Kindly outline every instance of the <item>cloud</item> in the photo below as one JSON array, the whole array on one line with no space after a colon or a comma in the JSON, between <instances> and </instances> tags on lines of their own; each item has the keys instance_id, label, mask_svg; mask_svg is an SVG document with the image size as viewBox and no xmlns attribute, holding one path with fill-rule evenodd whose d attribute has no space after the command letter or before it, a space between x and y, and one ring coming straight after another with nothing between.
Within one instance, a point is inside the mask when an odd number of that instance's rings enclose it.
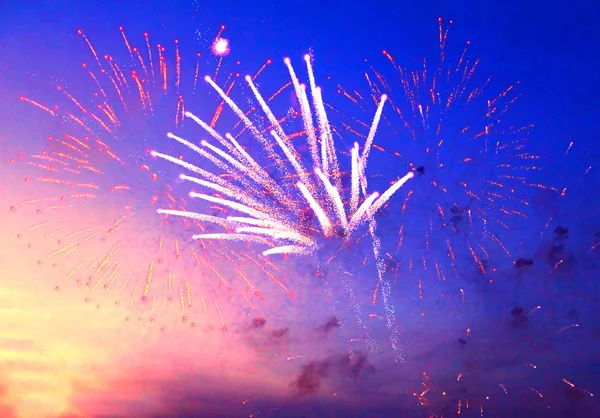
<instances>
[{"instance_id":1,"label":"cloud","mask_svg":"<svg viewBox=\"0 0 600 418\"><path fill-rule=\"evenodd\" d=\"M302 366L299 374L289 386L293 388L301 395L310 395L315 393L320 389L323 379L334 379L339 381L344 380L349 377L356 381L360 378L364 377L363 373L373 373L375 369L367 360L367 355L363 353L359 352L357 353L347 353L342 355L330 357L322 360L312 361L307 364Z\"/></svg>"}]
</instances>

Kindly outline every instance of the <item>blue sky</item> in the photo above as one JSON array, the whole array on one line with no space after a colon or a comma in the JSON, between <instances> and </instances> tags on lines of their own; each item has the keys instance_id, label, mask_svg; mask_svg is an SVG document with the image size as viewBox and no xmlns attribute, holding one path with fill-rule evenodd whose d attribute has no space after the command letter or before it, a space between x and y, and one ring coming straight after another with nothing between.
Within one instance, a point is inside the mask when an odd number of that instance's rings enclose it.
<instances>
[{"instance_id":1,"label":"blue sky","mask_svg":"<svg viewBox=\"0 0 600 418\"><path fill-rule=\"evenodd\" d=\"M233 38L248 40L236 52L241 58L252 57L258 49L261 56L301 55L310 46L323 53L318 62L327 71L342 73L347 64L374 55L383 47L411 57L420 56L430 45L438 17L455 20L454 36L460 39L472 39L479 56L483 57L490 73L501 79L522 81L534 117L545 137L591 137L598 132L592 116L599 108L593 92L598 83L597 55L598 39L594 32L594 23L598 17L597 7L593 3L557 1L542 4L534 2L487 3L426 1L386 1L370 3L357 2L343 3L333 1L317 2L178 2L174 5L164 2L80 2L64 0L57 2L28 2L26 6L12 1L2 12L1 42L32 40L41 50L54 47L79 27L101 31L126 24L130 31L162 29L168 33L181 34L202 27L216 27L224 23ZM29 51L35 55L43 51Z\"/></svg>"}]
</instances>

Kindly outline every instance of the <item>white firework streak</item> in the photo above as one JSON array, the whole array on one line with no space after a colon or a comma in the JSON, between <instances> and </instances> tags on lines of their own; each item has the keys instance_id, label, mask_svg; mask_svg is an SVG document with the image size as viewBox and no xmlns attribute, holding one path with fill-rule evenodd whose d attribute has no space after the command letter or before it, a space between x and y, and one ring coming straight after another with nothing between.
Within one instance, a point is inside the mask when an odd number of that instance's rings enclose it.
<instances>
[{"instance_id":1,"label":"white firework streak","mask_svg":"<svg viewBox=\"0 0 600 418\"><path fill-rule=\"evenodd\" d=\"M181 175L181 179L203 186L225 197L217 197L202 193L190 192L191 197L222 205L245 215L224 218L191 212L158 209L158 213L191 218L224 226L228 232L194 235L192 239L213 239L257 242L272 247L262 252L265 256L276 254L313 254L322 248L323 238L343 238L343 245L356 236L359 228L368 222L373 242L373 248L391 342L397 361L404 358L399 343L394 308L390 301L391 285L384 277L385 267L380 255L380 241L376 233L376 224L374 216L405 183L415 175L411 170L380 195L376 192L368 194L365 171L370 150L387 97L382 96L361 157L358 143L351 149L351 183L349 201L346 207L340 193L341 183L336 151L320 88L316 87L310 57L305 55L314 109L311 108L305 86L299 82L289 59L285 59L300 105L304 129L307 134L312 166L317 180L312 180L288 137L249 76L246 80L265 114L274 128L270 133L286 159L275 152L272 141L268 141L230 97L207 76L205 79L240 118L254 137L276 161L277 173L284 175L294 171L300 180L294 185L278 182L253 159L229 133L223 136L189 111L184 114L196 122L225 149L221 149L203 140L200 147L170 133L169 137L183 144L231 175L229 180L172 156L153 151L152 155L179 165L201 177ZM299 190L319 222L321 236L311 236L297 220L301 207L290 197ZM318 123L319 136L313 122L315 112ZM361 191L365 200L359 204ZM262 193L268 191L268 199Z\"/></svg>"}]
</instances>

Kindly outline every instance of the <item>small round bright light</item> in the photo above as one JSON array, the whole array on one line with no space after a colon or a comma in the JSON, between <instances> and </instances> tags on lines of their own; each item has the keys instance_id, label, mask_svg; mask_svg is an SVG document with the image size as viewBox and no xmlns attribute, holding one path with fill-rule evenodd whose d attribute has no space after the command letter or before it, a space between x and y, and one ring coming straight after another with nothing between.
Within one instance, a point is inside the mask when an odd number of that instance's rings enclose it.
<instances>
[{"instance_id":1,"label":"small round bright light","mask_svg":"<svg viewBox=\"0 0 600 418\"><path fill-rule=\"evenodd\" d=\"M247 82L251 82L252 79L250 75L246 75L245 78L245 79Z\"/></svg>"},{"instance_id":2,"label":"small round bright light","mask_svg":"<svg viewBox=\"0 0 600 418\"><path fill-rule=\"evenodd\" d=\"M289 57L285 57L284 60L284 62L286 65L290 65L291 63L291 61Z\"/></svg>"},{"instance_id":3,"label":"small round bright light","mask_svg":"<svg viewBox=\"0 0 600 418\"><path fill-rule=\"evenodd\" d=\"M206 75L204 79L205 79L205 81L209 82L211 81L211 77L208 75Z\"/></svg>"},{"instance_id":4,"label":"small round bright light","mask_svg":"<svg viewBox=\"0 0 600 418\"><path fill-rule=\"evenodd\" d=\"M230 51L229 42L227 39L218 37L215 41L214 41L211 48L213 53L214 54L221 57L229 54Z\"/></svg>"}]
</instances>

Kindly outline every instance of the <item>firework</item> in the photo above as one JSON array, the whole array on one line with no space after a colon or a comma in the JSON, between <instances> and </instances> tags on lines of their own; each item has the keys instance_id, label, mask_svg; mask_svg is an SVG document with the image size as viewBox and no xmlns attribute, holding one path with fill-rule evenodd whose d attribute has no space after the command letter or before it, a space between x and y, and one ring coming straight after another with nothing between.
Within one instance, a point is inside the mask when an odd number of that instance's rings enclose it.
<instances>
[{"instance_id":1,"label":"firework","mask_svg":"<svg viewBox=\"0 0 600 418\"><path fill-rule=\"evenodd\" d=\"M264 256L276 254L318 254L318 260L328 261L339 249L356 239L361 226L368 222L373 242L373 255L376 262L379 279L384 289L384 303L386 307L388 326L393 334L391 338L395 352L399 353L393 308L389 300L390 288L383 275L384 271L379 252L379 241L376 234L375 213L415 174L411 171L397 181L382 194L368 192L365 172L369 153L386 99L385 95L381 96L362 154L357 142L351 150L350 186L345 194L333 134L320 89L316 86L310 56L306 54L305 61L307 66L312 107L305 86L300 83L289 59L285 59L300 105L300 111L307 140L310 162L308 168L249 75L246 80L272 127L270 134L273 139L269 140L209 76L205 79L222 97L274 162L276 174L270 173L229 134L221 135L208 124L190 112L185 115L198 123L221 147L203 140L200 148L182 137L169 133L169 137L193 150L229 175L225 180L212 172L164 153L153 151L153 155L177 164L199 177L182 174L180 178L204 187L223 197L218 197L205 193L191 192L190 197L222 205L242 216L213 217L202 213L159 209L158 213L211 222L226 228L222 233L197 234L192 237L198 240L230 240L260 243L270 247L262 252ZM312 228L306 214L316 217L318 229Z\"/></svg>"},{"instance_id":2,"label":"firework","mask_svg":"<svg viewBox=\"0 0 600 418\"><path fill-rule=\"evenodd\" d=\"M398 279L403 274L412 278L414 291L420 299L433 278L440 282L478 270L482 277L502 265L505 260L514 260L525 247L514 246L511 239L521 226L532 224L529 196L536 189L552 189L533 178L538 170L539 157L527 150L527 138L531 125L517 125L510 122L511 110L521 96L516 92L518 84L502 88L496 87L491 79L479 76L479 60L470 58L467 45L459 54L454 55L448 45L448 28L439 21L439 53L436 58L423 60L415 69L408 69L397 63L389 52L382 51L393 72L391 77L386 70L371 69L366 75L369 91L367 95L339 86L338 92L364 111L368 111L378 96L385 93L389 98L391 111L382 116L382 135L395 138L382 146L376 143L371 147L391 164L414 170L417 176L404 199L385 208L388 213L394 213L400 221L395 248L386 249L386 258ZM351 132L357 133L361 121L347 120L344 126ZM403 252L401 261L399 252L406 246L419 251Z\"/></svg>"},{"instance_id":3,"label":"firework","mask_svg":"<svg viewBox=\"0 0 600 418\"><path fill-rule=\"evenodd\" d=\"M518 102L517 85L497 89L490 78L479 78L479 61L469 58L467 47L454 58L448 45L448 30L439 22L439 55L433 60L425 60L413 71L402 66L385 50L384 55L394 72L392 77L384 70L371 69L366 75L369 91L367 95L340 85L338 91L353 106L369 114L377 106L380 95L387 94L392 112L383 113L379 131L381 137L393 137L395 143L373 144L372 148L387 165L399 165L415 171L415 179L406 185L406 197L399 205L392 202L383 208L389 215L388 219L401 221L393 250L381 250L396 279L393 283L416 301L410 320L420 331L405 329L403 334L412 341L428 340L428 344L407 352L407 358L421 359L421 386L414 395L432 417L463 416L486 416L492 411L501 415L511 415L509 404L534 410L549 407L549 398L563 391L570 397L580 396L585 399L594 395L581 387L572 392L571 380L553 374L538 364L558 364L562 361L558 349L551 345L560 338L566 352L576 347L567 347L565 333L576 332L579 326L572 312L589 309L590 297L583 305L574 287L548 282L548 253L536 254L541 221L535 212L533 196L539 194L556 198L559 189L544 185L539 172L540 157L529 151L527 142L529 126L511 124L518 117L512 109ZM558 267L566 268L568 239L562 223L541 227L550 233ZM344 128L359 135L365 124L358 120L345 119ZM573 307L571 314L560 305L566 298ZM590 388L590 382L580 375L577 380ZM571 205L562 220L573 217ZM437 330L425 335L419 329ZM521 404L514 404L516 392ZM558 408L561 401L555 401L552 408ZM594 248L589 240L586 248Z\"/></svg>"},{"instance_id":4,"label":"firework","mask_svg":"<svg viewBox=\"0 0 600 418\"><path fill-rule=\"evenodd\" d=\"M188 62L177 41L170 47L152 44L146 33L141 48L134 47L121 28L125 59L100 54L83 32L78 31L92 54L92 62L82 64L85 82L72 89L67 82L56 85L60 106L47 105L34 97L21 97L22 101L30 105L37 121L40 110L49 115L48 128L55 133L38 153L13 157L14 174L21 172L25 187L15 191L15 203L10 206L15 225L19 228L17 238L35 263L53 268L53 274L91 290L85 301L101 304L94 296L103 291L113 296L115 304L129 307L128 319L167 323L166 311L180 312L179 319L190 326L223 329L242 312L263 315L262 305L267 295L262 290L272 284L273 295L293 296L276 266L250 249L240 251L232 246L190 242L187 230L206 231L211 227L201 219L156 218L155 207L166 207L170 210L185 210L187 197L181 196L171 186L158 187L158 181L170 173L155 169L148 149L157 147L164 133L176 127L183 129L185 108L198 89L198 75L204 63L199 54ZM216 127L220 119L223 102L219 97L209 126ZM222 77L229 92L237 82L234 72ZM212 73L213 79L219 75L223 59L221 54ZM56 282L55 288L62 291L64 282ZM177 305L176 309L166 310L170 305Z\"/></svg>"}]
</instances>

